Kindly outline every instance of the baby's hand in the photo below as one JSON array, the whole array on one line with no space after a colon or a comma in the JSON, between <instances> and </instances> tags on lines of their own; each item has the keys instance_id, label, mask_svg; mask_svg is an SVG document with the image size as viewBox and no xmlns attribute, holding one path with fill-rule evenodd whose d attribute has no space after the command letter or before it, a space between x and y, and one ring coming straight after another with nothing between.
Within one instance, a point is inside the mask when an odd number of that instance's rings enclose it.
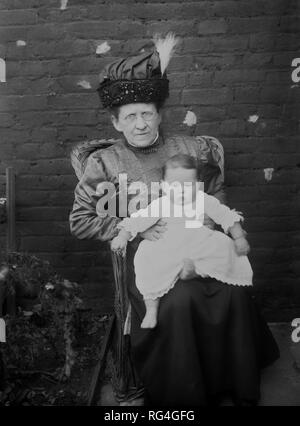
<instances>
[{"instance_id":1,"label":"baby's hand","mask_svg":"<svg viewBox=\"0 0 300 426\"><path fill-rule=\"evenodd\" d=\"M125 250L127 245L127 239L122 236L123 235L117 235L111 242L111 250L115 252L119 253L123 255L125 254Z\"/></svg>"},{"instance_id":2,"label":"baby's hand","mask_svg":"<svg viewBox=\"0 0 300 426\"><path fill-rule=\"evenodd\" d=\"M241 237L239 238L234 240L234 243L236 252L239 256L246 255L250 252L250 247L248 242L245 237Z\"/></svg>"}]
</instances>

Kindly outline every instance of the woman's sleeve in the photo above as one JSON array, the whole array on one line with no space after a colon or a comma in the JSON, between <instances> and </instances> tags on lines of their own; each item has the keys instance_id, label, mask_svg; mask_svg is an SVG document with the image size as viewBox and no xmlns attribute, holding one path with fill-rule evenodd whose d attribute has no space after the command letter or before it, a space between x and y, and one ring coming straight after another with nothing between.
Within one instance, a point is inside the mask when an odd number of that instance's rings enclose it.
<instances>
[{"instance_id":1,"label":"woman's sleeve","mask_svg":"<svg viewBox=\"0 0 300 426\"><path fill-rule=\"evenodd\" d=\"M221 203L226 204L226 189L224 183L224 151L222 145L216 138L207 136L200 136L196 137L197 142L198 159L202 165L200 172L200 178L204 185L204 192L218 199ZM205 214L204 225L214 230L215 222Z\"/></svg>"},{"instance_id":2,"label":"woman's sleeve","mask_svg":"<svg viewBox=\"0 0 300 426\"><path fill-rule=\"evenodd\" d=\"M222 204L226 204L227 200L226 193L226 189L222 175L219 173L212 177L212 178L209 184L206 192L210 195L212 195L219 200Z\"/></svg>"},{"instance_id":3,"label":"woman's sleeve","mask_svg":"<svg viewBox=\"0 0 300 426\"><path fill-rule=\"evenodd\" d=\"M107 215L108 216L102 217L98 216L96 210L97 203L102 196L97 193L96 189L99 183L110 180L107 174L105 166L102 161L101 158L90 155L83 175L76 187L74 193L75 197L72 210L69 216L70 230L73 235L80 239L94 239L104 241L110 240L118 234L117 224L120 222L120 218Z\"/></svg>"},{"instance_id":4,"label":"woman's sleeve","mask_svg":"<svg viewBox=\"0 0 300 426\"><path fill-rule=\"evenodd\" d=\"M207 215L213 219L215 223L221 225L225 233L228 233L229 228L234 225L235 222L239 222L244 220L244 219L241 213L229 208L225 205L220 203L220 201L214 197L204 193L204 211Z\"/></svg>"}]
</instances>

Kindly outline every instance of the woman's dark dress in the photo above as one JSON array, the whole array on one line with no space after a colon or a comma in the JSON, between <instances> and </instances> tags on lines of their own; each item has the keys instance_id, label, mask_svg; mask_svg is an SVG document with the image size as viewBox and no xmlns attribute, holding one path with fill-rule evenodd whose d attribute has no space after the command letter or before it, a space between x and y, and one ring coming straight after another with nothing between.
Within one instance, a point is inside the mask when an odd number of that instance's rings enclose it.
<instances>
[{"instance_id":1,"label":"woman's dark dress","mask_svg":"<svg viewBox=\"0 0 300 426\"><path fill-rule=\"evenodd\" d=\"M197 406L206 404L217 395L230 392L237 400L256 401L260 398L260 369L275 361L279 355L277 345L268 327L249 292L243 287L228 285L209 278L200 278L186 281L179 280L173 289L161 299L157 327L152 330L141 329L140 324L145 312L144 304L135 286L131 286L129 291L132 307L131 341L133 362L146 389L149 404L157 406Z\"/></svg>"},{"instance_id":2,"label":"woman's dark dress","mask_svg":"<svg viewBox=\"0 0 300 426\"><path fill-rule=\"evenodd\" d=\"M127 254L127 278L129 298L132 306L131 331L131 353L135 368L145 388L148 403L157 406L196 406L208 403L210 398L224 392L230 392L238 399L254 401L259 399L260 375L260 368L268 365L278 358L279 354L276 343L247 289L221 283L216 280L199 278L186 281L179 280L171 291L161 299L157 327L152 330L141 329L140 324L145 312L144 302L135 285L133 265L133 257L138 243L133 242L128 245ZM148 184L161 179L161 169L166 159L179 152L189 154L201 158L205 150L205 142L201 147L194 137L172 137L164 140L160 137L156 147L146 153L139 149L133 149L124 142L97 152L89 157L85 172L75 190L75 199L70 218L71 233L82 239L89 238L109 240L117 234L116 224L122 219L97 216L96 209L97 198L96 187L102 181L109 180L117 185L119 173L127 173L129 182L142 181ZM218 169L204 165L202 177L206 191L222 200L222 179Z\"/></svg>"},{"instance_id":3,"label":"woman's dark dress","mask_svg":"<svg viewBox=\"0 0 300 426\"><path fill-rule=\"evenodd\" d=\"M129 292L132 308L131 341L133 362L146 389L149 404L159 406L197 406L209 403L210 399L223 393L231 393L237 400L256 401L260 398L260 369L274 362L279 356L278 347L266 323L262 317L249 291L243 287L228 285L211 278L198 278L186 281L179 280L173 289L161 299L157 327L152 330L141 329L140 324L145 312L144 303L132 279ZM133 256L135 249L131 249L129 256Z\"/></svg>"}]
</instances>

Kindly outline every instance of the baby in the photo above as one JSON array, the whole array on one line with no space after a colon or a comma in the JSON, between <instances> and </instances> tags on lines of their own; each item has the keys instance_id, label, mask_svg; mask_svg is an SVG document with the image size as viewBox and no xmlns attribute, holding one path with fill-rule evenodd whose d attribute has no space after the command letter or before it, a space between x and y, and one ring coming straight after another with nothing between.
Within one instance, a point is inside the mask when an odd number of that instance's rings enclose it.
<instances>
[{"instance_id":1,"label":"baby","mask_svg":"<svg viewBox=\"0 0 300 426\"><path fill-rule=\"evenodd\" d=\"M164 195L154 200L144 209L139 210L118 224L119 234L111 241L111 250L124 252L128 241L134 239L139 232L143 232L152 226L162 218L167 222L167 229L157 241L142 240L135 254L134 261L137 288L143 296L146 308L146 314L141 324L141 328L154 328L157 323L159 300L162 296L172 289L179 277L187 259L191 260L195 274L205 277L211 277L228 284L246 286L251 286L253 273L247 255L249 251L249 246L240 223L244 219L239 213L222 204L214 197L205 193L200 188L200 184L197 180L197 160L193 157L183 154L178 154L168 160L163 168L163 178L161 185ZM222 226L225 233L203 226L204 214L210 217L213 221Z\"/></svg>"}]
</instances>

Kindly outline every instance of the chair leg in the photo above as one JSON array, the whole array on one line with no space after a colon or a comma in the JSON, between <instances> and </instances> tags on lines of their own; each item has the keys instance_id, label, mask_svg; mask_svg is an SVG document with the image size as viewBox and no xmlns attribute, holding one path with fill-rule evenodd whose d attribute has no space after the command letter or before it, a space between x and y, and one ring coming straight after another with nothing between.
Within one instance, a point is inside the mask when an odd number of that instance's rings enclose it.
<instances>
[{"instance_id":1,"label":"chair leg","mask_svg":"<svg viewBox=\"0 0 300 426\"><path fill-rule=\"evenodd\" d=\"M115 283L115 302L116 324L114 331L114 337L112 340L110 355L110 364L112 376L112 382L116 399L120 402L132 401L142 396L143 390L134 368L130 353L130 335L124 335L124 329L129 303L127 291L127 258L112 252L112 260Z\"/></svg>"},{"instance_id":2,"label":"chair leg","mask_svg":"<svg viewBox=\"0 0 300 426\"><path fill-rule=\"evenodd\" d=\"M102 345L100 356L94 371L89 391L87 405L90 406L95 405L98 394L99 396L99 391L102 377L103 377L105 369L107 356L113 333L113 330L115 326L116 318L114 314L110 319Z\"/></svg>"}]
</instances>

